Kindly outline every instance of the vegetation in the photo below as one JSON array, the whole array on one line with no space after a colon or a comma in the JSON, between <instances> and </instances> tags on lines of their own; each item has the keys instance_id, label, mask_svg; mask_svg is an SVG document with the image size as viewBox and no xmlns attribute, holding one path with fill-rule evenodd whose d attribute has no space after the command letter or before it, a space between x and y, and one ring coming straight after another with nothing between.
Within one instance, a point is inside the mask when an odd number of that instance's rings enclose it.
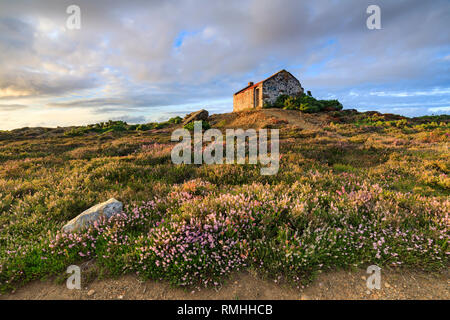
<instances>
[{"instance_id":1,"label":"vegetation","mask_svg":"<svg viewBox=\"0 0 450 320\"><path fill-rule=\"evenodd\" d=\"M181 117L174 117L165 122L130 125L123 121L113 121L103 122L86 126L78 127L72 129L64 133L69 136L82 136L88 133L98 133L103 134L111 132L136 131L147 131L153 129L159 129L167 127L173 124L177 124L181 123L182 119Z\"/></svg>"},{"instance_id":2,"label":"vegetation","mask_svg":"<svg viewBox=\"0 0 450 320\"><path fill-rule=\"evenodd\" d=\"M190 122L185 125L184 126L185 129L192 131L194 130L194 124L195 126L194 122ZM202 121L202 129L205 130L209 129L211 128L210 124L206 121L202 120L201 123Z\"/></svg>"},{"instance_id":3,"label":"vegetation","mask_svg":"<svg viewBox=\"0 0 450 320\"><path fill-rule=\"evenodd\" d=\"M123 122L113 122L77 128L80 134L65 135L61 128L36 130L32 128L0 134L0 289L5 292L30 281L63 274L69 265L94 260L101 276L114 276L132 272L146 279L162 279L181 286L219 286L232 271L245 269L252 270L261 275L298 284L307 282L318 272L336 268L352 268L374 264L392 268L411 267L429 270L448 268L448 222L450 184L448 143L450 138L449 117L412 118L342 110L323 115L324 123L315 129L302 129L283 124L280 133L280 169L276 176L261 176L259 165L173 165L169 159L173 144L169 141L171 131L179 126L174 120L162 126L166 129L140 130ZM68 235L59 231L66 222L88 208L113 196L127 204L123 214L83 232ZM216 123L225 125L225 117L217 117Z\"/></svg>"},{"instance_id":4,"label":"vegetation","mask_svg":"<svg viewBox=\"0 0 450 320\"><path fill-rule=\"evenodd\" d=\"M325 111L338 111L343 108L342 104L337 100L318 100L312 97L310 91L308 91L308 94L303 94L298 97L294 97L286 95L280 95L277 99L274 104L265 104L263 108L279 108L289 110L299 110L306 113L313 113Z\"/></svg>"}]
</instances>

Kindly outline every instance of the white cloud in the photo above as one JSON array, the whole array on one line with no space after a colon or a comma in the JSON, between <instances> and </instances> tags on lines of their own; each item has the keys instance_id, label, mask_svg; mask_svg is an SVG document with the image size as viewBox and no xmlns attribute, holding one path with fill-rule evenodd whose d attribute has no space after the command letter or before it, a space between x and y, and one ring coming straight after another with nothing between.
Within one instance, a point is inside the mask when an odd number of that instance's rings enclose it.
<instances>
[{"instance_id":1,"label":"white cloud","mask_svg":"<svg viewBox=\"0 0 450 320\"><path fill-rule=\"evenodd\" d=\"M450 106L440 106L442 107L438 107L428 108L428 111L433 112L450 112Z\"/></svg>"},{"instance_id":2,"label":"white cloud","mask_svg":"<svg viewBox=\"0 0 450 320\"><path fill-rule=\"evenodd\" d=\"M199 6L192 0L169 1L157 0L99 1L78 0L82 15L82 29L78 31L65 30L66 12L65 2L53 0L34 2L17 0L0 2L0 100L7 105L28 105L27 114L51 105L53 109L78 108L84 110L79 121L90 115L114 108L122 113L147 111L149 119L163 106L177 106L184 113L209 105L211 101L230 99L232 94L250 81L257 81L283 68L298 76L304 87L325 97L347 98L357 105L366 98L395 99L447 96L450 89L450 67L448 56L442 59L442 53L450 42L449 24L450 18L450 3L445 0L436 0L432 3L418 0L379 1L383 11L383 30L376 32L368 30L365 23L366 2L357 0L341 2L329 0L306 1L270 0L222 0L203 2ZM45 118L48 114L34 113L35 118L29 116L29 121L55 123ZM175 40L182 33L186 34L180 47L174 48ZM230 110L231 105L223 105L223 110ZM66 123L62 112L61 123ZM0 128L5 125L0 119Z\"/></svg>"},{"instance_id":3,"label":"white cloud","mask_svg":"<svg viewBox=\"0 0 450 320\"><path fill-rule=\"evenodd\" d=\"M425 91L413 91L391 92L385 92L383 91L373 92L368 93L373 96L386 97L407 97L428 96L438 96L449 95L450 93L450 88L433 88L433 89Z\"/></svg>"}]
</instances>

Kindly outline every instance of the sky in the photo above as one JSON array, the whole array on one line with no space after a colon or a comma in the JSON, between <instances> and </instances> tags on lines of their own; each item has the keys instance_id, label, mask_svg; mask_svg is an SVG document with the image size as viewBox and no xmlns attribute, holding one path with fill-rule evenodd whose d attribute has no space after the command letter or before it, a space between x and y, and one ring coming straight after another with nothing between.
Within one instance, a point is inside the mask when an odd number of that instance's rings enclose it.
<instances>
[{"instance_id":1,"label":"sky","mask_svg":"<svg viewBox=\"0 0 450 320\"><path fill-rule=\"evenodd\" d=\"M50 127L88 124L109 120L123 120L129 123L142 123L163 120L204 108L211 113L232 112L232 94L246 86L249 81L257 82L285 68L299 79L304 88L311 91L314 97L324 99L339 99L346 109L373 110L411 116L450 113L450 1L380 0L317 0L311 1L289 0L129 0L125 1L87 0L0 0L0 131L33 125ZM368 5L378 5L381 10L381 30L369 30L365 22L370 15L366 12ZM70 5L80 6L81 29L70 30L66 25L70 15L66 11Z\"/></svg>"}]
</instances>

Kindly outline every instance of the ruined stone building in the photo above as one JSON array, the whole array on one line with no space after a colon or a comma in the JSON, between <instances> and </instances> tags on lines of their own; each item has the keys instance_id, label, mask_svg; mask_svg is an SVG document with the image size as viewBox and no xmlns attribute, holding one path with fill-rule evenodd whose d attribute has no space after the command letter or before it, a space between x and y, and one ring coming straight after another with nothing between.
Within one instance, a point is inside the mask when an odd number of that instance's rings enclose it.
<instances>
[{"instance_id":1,"label":"ruined stone building","mask_svg":"<svg viewBox=\"0 0 450 320\"><path fill-rule=\"evenodd\" d=\"M271 104L275 102L278 96L283 95L296 96L301 95L304 91L298 79L297 79L290 73L285 70L281 70L268 78L255 84L249 81L248 86L235 93L233 97L233 112L251 109L260 109L266 104Z\"/></svg>"}]
</instances>

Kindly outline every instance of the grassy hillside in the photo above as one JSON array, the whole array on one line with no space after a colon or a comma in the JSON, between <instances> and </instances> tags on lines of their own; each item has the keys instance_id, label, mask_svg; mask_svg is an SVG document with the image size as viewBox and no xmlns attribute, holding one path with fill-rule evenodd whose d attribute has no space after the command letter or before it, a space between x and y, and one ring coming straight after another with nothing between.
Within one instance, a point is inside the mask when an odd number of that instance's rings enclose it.
<instances>
[{"instance_id":1,"label":"grassy hillside","mask_svg":"<svg viewBox=\"0 0 450 320\"><path fill-rule=\"evenodd\" d=\"M450 209L449 146L450 116L421 117L412 119L372 112L364 113L348 110L308 114L295 110L266 109L259 111L210 116L209 123L213 128L280 128L280 170L276 176L261 176L259 165L173 165L170 160L170 133L181 125L176 117L162 124L131 126L121 122L112 122L84 127L58 128L26 128L0 133L0 290L9 290L33 279L64 273L68 265L94 259L100 274L111 275L134 272L145 278L169 280L172 284L188 286L218 286L232 270L252 269L263 275L285 279L294 283L307 281L319 270L356 267L374 264L396 268L405 266L436 271L448 265L448 213ZM59 231L64 223L91 206L113 197L124 202L127 208L122 216L75 235L63 234Z\"/></svg>"}]
</instances>

